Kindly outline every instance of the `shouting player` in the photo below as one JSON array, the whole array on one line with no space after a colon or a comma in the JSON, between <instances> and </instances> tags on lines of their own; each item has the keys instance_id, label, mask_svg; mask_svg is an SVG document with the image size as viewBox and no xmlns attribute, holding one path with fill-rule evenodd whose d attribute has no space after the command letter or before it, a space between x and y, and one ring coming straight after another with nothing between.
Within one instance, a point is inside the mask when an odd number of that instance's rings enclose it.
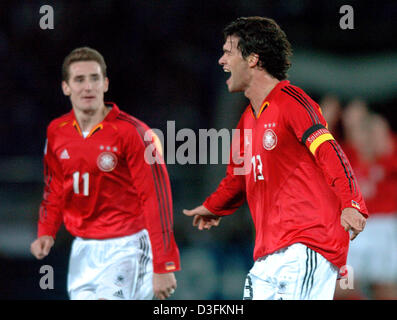
<instances>
[{"instance_id":1,"label":"shouting player","mask_svg":"<svg viewBox=\"0 0 397 320\"><path fill-rule=\"evenodd\" d=\"M70 112L52 121L48 127L44 158L44 173L45 183L43 199L39 210L38 237L31 245L31 252L39 260L48 255L62 221L74 238L70 256L67 285L70 299L137 299L168 298L176 288L175 271L180 269L179 252L173 236L173 210L170 183L165 164L161 160L150 165L145 160L145 151L148 145L154 143L155 136L146 124L120 110L116 103L104 103L104 94L108 89L109 81L106 74L106 64L101 54L93 49L86 47L73 50L64 60L62 74L62 89L64 94L70 97L72 108ZM156 157L161 157L161 149L151 148Z\"/></svg>"},{"instance_id":2,"label":"shouting player","mask_svg":"<svg viewBox=\"0 0 397 320\"><path fill-rule=\"evenodd\" d=\"M292 52L286 35L272 19L260 17L238 18L224 29L225 42L219 63L230 76L226 82L229 92L244 92L250 103L242 115L237 127L240 133L240 147L236 158L232 152L226 175L215 192L210 195L201 206L191 210L184 210L185 215L194 217L193 224L202 230L218 224L220 217L231 214L247 200L256 230L254 254L255 262L246 279L244 299L333 299L338 270L345 265L349 244L349 231L352 240L364 229L367 215L367 210L349 162L344 153L329 131L318 105L302 90L286 80ZM234 161L239 155L243 157L244 162Z\"/></svg>"}]
</instances>

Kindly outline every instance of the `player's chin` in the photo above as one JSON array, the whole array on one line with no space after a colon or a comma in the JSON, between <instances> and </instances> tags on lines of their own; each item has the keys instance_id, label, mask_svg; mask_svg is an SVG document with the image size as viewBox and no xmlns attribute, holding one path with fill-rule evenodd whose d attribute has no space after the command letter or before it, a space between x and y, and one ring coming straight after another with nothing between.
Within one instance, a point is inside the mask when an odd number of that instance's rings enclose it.
<instances>
[{"instance_id":1,"label":"player's chin","mask_svg":"<svg viewBox=\"0 0 397 320\"><path fill-rule=\"evenodd\" d=\"M228 91L231 93L241 92L242 90L242 89L235 85L234 85L231 83L232 84L228 84Z\"/></svg>"},{"instance_id":2,"label":"player's chin","mask_svg":"<svg viewBox=\"0 0 397 320\"><path fill-rule=\"evenodd\" d=\"M232 88L234 87L228 86L228 89L229 93L232 93L236 91Z\"/></svg>"},{"instance_id":3,"label":"player's chin","mask_svg":"<svg viewBox=\"0 0 397 320\"><path fill-rule=\"evenodd\" d=\"M91 110L95 109L95 101L93 100L83 100L83 101L81 105L82 108L87 110Z\"/></svg>"},{"instance_id":4,"label":"player's chin","mask_svg":"<svg viewBox=\"0 0 397 320\"><path fill-rule=\"evenodd\" d=\"M84 101L80 104L80 108L78 108L84 112L93 112L99 109L98 104L93 101Z\"/></svg>"}]
</instances>

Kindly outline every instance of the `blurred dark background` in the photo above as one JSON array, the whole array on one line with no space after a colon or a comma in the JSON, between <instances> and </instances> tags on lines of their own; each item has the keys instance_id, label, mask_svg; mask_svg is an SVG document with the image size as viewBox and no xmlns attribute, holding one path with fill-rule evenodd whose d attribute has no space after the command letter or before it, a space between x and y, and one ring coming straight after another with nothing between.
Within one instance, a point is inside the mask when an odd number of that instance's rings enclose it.
<instances>
[{"instance_id":1,"label":"blurred dark background","mask_svg":"<svg viewBox=\"0 0 397 320\"><path fill-rule=\"evenodd\" d=\"M70 110L70 103L61 90L61 65L64 57L73 49L80 46L90 46L101 52L107 62L110 87L106 100L115 102L125 111L166 133L167 121L175 121L176 130L189 127L197 133L200 128L233 129L247 102L241 94L230 95L226 89L224 73L217 63L223 44L222 30L225 25L239 16L261 15L274 18L287 34L294 50L289 80L302 88L318 102L326 95L336 95L343 106L354 98L364 99L371 110L387 118L393 130L397 130L397 18L397 1L329 1L297 0L277 1L241 0L200 1L186 0L158 1L148 0L28 1L0 1L0 96L2 101L0 125L0 299L66 299L66 274L71 237L62 228L50 257L38 262L29 254L29 247L36 235L36 224L42 192L42 158L46 127L51 120ZM223 219L220 227L204 233L192 228L190 219L182 215L182 209L197 206L216 188L224 173L225 165L169 164L174 203L175 236L180 248L183 270L177 274L178 286L174 299L241 299L245 276L252 264L253 228L247 207L240 208L233 216ZM55 275L55 287L52 291L39 289L40 267L46 264L53 266ZM342 30L338 22L343 15L338 9L347 3L354 8L354 30ZM42 5L51 5L54 10L54 29L42 30L38 24L42 15L39 11Z\"/></svg>"}]
</instances>

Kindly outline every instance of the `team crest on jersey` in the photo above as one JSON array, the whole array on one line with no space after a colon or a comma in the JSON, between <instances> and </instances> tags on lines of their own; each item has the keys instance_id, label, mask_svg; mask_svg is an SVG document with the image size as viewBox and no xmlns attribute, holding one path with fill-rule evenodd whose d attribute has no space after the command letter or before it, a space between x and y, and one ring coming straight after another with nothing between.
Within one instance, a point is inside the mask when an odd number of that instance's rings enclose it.
<instances>
[{"instance_id":1,"label":"team crest on jersey","mask_svg":"<svg viewBox=\"0 0 397 320\"><path fill-rule=\"evenodd\" d=\"M266 150L271 150L275 148L277 144L277 136L273 130L272 129L268 129L266 130L265 130L263 138L263 145Z\"/></svg>"},{"instance_id":2,"label":"team crest on jersey","mask_svg":"<svg viewBox=\"0 0 397 320\"><path fill-rule=\"evenodd\" d=\"M118 160L116 155L114 153L110 152L103 152L98 156L97 160L97 164L100 170L105 172L109 172L113 170L117 165Z\"/></svg>"}]
</instances>

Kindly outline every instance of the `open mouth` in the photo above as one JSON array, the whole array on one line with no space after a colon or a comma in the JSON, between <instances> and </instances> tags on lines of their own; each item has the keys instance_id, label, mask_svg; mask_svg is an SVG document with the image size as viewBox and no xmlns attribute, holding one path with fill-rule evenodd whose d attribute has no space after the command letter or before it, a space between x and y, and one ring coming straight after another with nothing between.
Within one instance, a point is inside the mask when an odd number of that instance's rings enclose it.
<instances>
[{"instance_id":1,"label":"open mouth","mask_svg":"<svg viewBox=\"0 0 397 320\"><path fill-rule=\"evenodd\" d=\"M223 68L224 72L226 73L230 73L230 75L228 79L226 80L226 84L231 78L231 71L229 69L225 68Z\"/></svg>"}]
</instances>

